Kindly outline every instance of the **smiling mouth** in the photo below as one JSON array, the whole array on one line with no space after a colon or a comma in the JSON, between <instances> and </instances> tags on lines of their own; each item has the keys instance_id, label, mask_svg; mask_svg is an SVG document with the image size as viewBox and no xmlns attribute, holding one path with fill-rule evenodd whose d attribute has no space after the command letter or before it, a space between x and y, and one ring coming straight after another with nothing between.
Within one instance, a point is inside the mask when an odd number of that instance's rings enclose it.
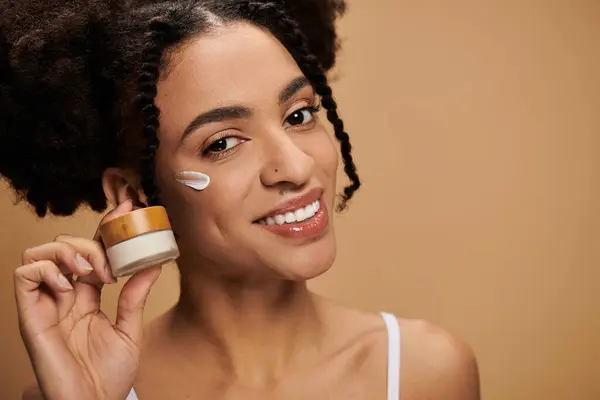
<instances>
[{"instance_id":1,"label":"smiling mouth","mask_svg":"<svg viewBox=\"0 0 600 400\"><path fill-rule=\"evenodd\" d=\"M295 224L307 221L313 218L318 213L321 208L321 203L319 199L306 206L280 214L267 217L254 222L263 225L269 225L271 226L276 225Z\"/></svg>"}]
</instances>

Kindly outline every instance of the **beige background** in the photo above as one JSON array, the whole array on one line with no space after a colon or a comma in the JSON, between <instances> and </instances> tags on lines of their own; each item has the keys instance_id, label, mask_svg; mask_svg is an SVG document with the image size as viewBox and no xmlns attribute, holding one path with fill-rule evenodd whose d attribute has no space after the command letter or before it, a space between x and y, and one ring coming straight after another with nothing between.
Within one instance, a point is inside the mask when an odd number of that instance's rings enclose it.
<instances>
[{"instance_id":1,"label":"beige background","mask_svg":"<svg viewBox=\"0 0 600 400\"><path fill-rule=\"evenodd\" d=\"M600 2L589 0L442 1L356 0L341 27L346 44L334 85L356 148L355 154L365 184L349 212L338 218L340 253L333 271L311 284L315 290L364 308L390 311L403 316L427 318L463 336L474 347L479 359L485 399L600 400L600 292L600 280ZM17 332L11 275L24 247L52 239L57 232L91 235L98 217L84 212L73 219L38 221L22 206L14 207L3 189L0 198L1 225L0 316L3 326L0 343L0 398L17 399L20 388L32 375ZM177 295L176 271L170 268L154 290L148 311L151 316L171 306ZM109 288L104 302L111 311L118 288Z\"/></svg>"}]
</instances>

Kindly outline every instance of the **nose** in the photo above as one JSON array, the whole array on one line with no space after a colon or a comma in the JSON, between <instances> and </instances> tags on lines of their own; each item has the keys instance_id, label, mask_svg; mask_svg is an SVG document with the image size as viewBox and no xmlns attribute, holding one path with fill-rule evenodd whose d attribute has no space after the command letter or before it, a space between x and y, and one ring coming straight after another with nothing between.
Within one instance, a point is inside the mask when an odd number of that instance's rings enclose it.
<instances>
[{"instance_id":1,"label":"nose","mask_svg":"<svg viewBox=\"0 0 600 400\"><path fill-rule=\"evenodd\" d=\"M304 186L310 179L314 172L315 164L314 158L307 154L285 131L276 135L272 135L267 139L265 139L264 153L265 161L260 177L263 185L270 187L288 187L292 189L298 188Z\"/></svg>"}]
</instances>

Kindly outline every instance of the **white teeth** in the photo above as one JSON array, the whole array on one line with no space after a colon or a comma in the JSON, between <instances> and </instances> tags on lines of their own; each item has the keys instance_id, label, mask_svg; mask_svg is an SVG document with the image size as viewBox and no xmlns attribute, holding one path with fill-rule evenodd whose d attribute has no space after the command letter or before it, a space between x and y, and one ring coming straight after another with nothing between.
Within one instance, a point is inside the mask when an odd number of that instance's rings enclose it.
<instances>
[{"instance_id":1,"label":"white teeth","mask_svg":"<svg viewBox=\"0 0 600 400\"><path fill-rule=\"evenodd\" d=\"M311 218L315 215L317 211L314 205L314 203L311 203L303 209L296 212L301 212L303 219L298 219L299 222Z\"/></svg>"},{"instance_id":2,"label":"white teeth","mask_svg":"<svg viewBox=\"0 0 600 400\"><path fill-rule=\"evenodd\" d=\"M258 221L260 224L267 225L282 225L286 223L290 224L298 222L302 222L311 218L320 210L320 201L315 201L307 206L299 209L292 212L288 212L284 214L274 216Z\"/></svg>"},{"instance_id":3,"label":"white teeth","mask_svg":"<svg viewBox=\"0 0 600 400\"><path fill-rule=\"evenodd\" d=\"M306 218L306 208L301 208L295 211L294 212L294 217L296 220L296 222L301 222L305 220Z\"/></svg>"},{"instance_id":4,"label":"white teeth","mask_svg":"<svg viewBox=\"0 0 600 400\"><path fill-rule=\"evenodd\" d=\"M295 214L291 212L289 212L285 214L285 222L289 224L295 222L296 220Z\"/></svg>"},{"instance_id":5,"label":"white teeth","mask_svg":"<svg viewBox=\"0 0 600 400\"><path fill-rule=\"evenodd\" d=\"M302 208L304 209L299 209L294 212L296 221L299 222L301 222L307 219L307 212L306 208Z\"/></svg>"}]
</instances>

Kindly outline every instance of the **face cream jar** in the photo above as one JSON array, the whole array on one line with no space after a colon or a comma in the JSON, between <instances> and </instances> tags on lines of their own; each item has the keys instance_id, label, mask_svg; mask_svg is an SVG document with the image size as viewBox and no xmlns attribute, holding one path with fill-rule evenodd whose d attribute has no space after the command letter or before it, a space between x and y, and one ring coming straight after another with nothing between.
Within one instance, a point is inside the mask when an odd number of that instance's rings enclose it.
<instances>
[{"instance_id":1,"label":"face cream jar","mask_svg":"<svg viewBox=\"0 0 600 400\"><path fill-rule=\"evenodd\" d=\"M165 264L178 258L180 254L165 208L161 206L157 206L139 209L128 213L104 223L100 226L99 230L114 277L124 277L149 267Z\"/></svg>"}]
</instances>

